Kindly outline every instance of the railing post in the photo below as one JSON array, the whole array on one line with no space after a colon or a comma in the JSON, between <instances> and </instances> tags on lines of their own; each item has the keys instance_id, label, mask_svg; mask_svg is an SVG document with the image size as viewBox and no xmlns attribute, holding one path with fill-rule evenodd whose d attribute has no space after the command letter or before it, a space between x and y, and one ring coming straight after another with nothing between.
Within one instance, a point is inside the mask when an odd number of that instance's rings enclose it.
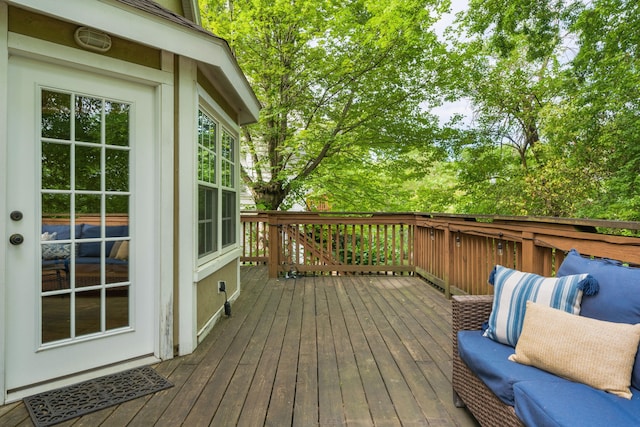
<instances>
[{"instance_id":1,"label":"railing post","mask_svg":"<svg viewBox=\"0 0 640 427\"><path fill-rule=\"evenodd\" d=\"M269 278L277 278L279 273L279 262L282 253L281 240L281 228L279 224L277 224L273 216L269 215L268 222L268 227L269 231L268 235L269 249L269 259L268 263L269 267Z\"/></svg>"},{"instance_id":2,"label":"railing post","mask_svg":"<svg viewBox=\"0 0 640 427\"><path fill-rule=\"evenodd\" d=\"M544 251L535 244L535 235L531 232L522 232L522 271L544 275Z\"/></svg>"},{"instance_id":3,"label":"railing post","mask_svg":"<svg viewBox=\"0 0 640 427\"><path fill-rule=\"evenodd\" d=\"M452 273L454 266L454 261L455 257L451 255L454 249L452 245L451 232L449 227L444 227L444 237L443 248L445 248L444 253L443 266L444 268L443 273L444 289L446 299L451 299L451 281Z\"/></svg>"}]
</instances>

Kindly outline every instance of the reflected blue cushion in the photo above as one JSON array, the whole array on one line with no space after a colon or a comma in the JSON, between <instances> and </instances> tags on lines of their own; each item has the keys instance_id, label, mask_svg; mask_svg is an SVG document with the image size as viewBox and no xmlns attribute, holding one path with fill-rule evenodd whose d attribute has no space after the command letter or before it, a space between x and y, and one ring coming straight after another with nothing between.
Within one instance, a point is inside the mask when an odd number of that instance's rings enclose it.
<instances>
[{"instance_id":1,"label":"reflected blue cushion","mask_svg":"<svg viewBox=\"0 0 640 427\"><path fill-rule=\"evenodd\" d=\"M564 276L582 273L590 273L598 282L600 286L598 295L583 299L580 315L606 321L634 324L640 323L640 268L625 267L618 261L606 259L590 259L582 257L577 251L572 249L568 254L557 272L557 276ZM636 357L632 377L632 383L633 387L640 389L640 352Z\"/></svg>"},{"instance_id":2,"label":"reflected blue cushion","mask_svg":"<svg viewBox=\"0 0 640 427\"><path fill-rule=\"evenodd\" d=\"M80 243L78 251L77 257L101 257L100 248L100 242L92 242L90 243ZM83 224L80 239L101 238L101 233L100 226L94 225ZM105 232L106 237L123 237L128 236L128 225L123 225L121 226L107 226ZM106 256L108 257L115 242L109 240L106 244Z\"/></svg>"},{"instance_id":3,"label":"reflected blue cushion","mask_svg":"<svg viewBox=\"0 0 640 427\"><path fill-rule=\"evenodd\" d=\"M49 233L56 233L56 237L55 240L70 240L71 237L70 232L71 226L64 224L60 224L52 225L42 224L42 233L48 232ZM80 223L74 227L75 231L74 236L76 239L80 237L82 225Z\"/></svg>"},{"instance_id":4,"label":"reflected blue cushion","mask_svg":"<svg viewBox=\"0 0 640 427\"><path fill-rule=\"evenodd\" d=\"M632 388L633 398L629 400L620 397L579 383L563 380L554 382L544 381L522 381L514 385L515 402L515 412L519 419L527 426L581 427L624 426L640 426L640 391Z\"/></svg>"},{"instance_id":5,"label":"reflected blue cushion","mask_svg":"<svg viewBox=\"0 0 640 427\"><path fill-rule=\"evenodd\" d=\"M514 348L497 342L482 335L482 331L459 331L458 336L458 348L460 357L474 374L479 377L496 396L507 405L514 406L514 396L513 387L516 382L527 380L558 381L565 381L554 375L531 366L519 364L508 360L508 356L514 353Z\"/></svg>"}]
</instances>

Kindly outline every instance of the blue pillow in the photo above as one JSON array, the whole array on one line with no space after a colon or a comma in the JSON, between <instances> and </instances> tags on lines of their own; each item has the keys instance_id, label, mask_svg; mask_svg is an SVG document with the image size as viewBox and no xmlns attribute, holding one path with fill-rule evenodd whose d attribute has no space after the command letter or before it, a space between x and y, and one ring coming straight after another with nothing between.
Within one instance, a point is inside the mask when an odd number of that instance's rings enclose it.
<instances>
[{"instance_id":1,"label":"blue pillow","mask_svg":"<svg viewBox=\"0 0 640 427\"><path fill-rule=\"evenodd\" d=\"M574 314L579 314L583 294L592 295L598 292L598 284L596 280L586 273L557 278L550 278L507 268L496 264L490 275L488 282L494 286L494 300L485 335L495 341L515 347L521 332L525 314L527 301L531 301Z\"/></svg>"},{"instance_id":2,"label":"blue pillow","mask_svg":"<svg viewBox=\"0 0 640 427\"><path fill-rule=\"evenodd\" d=\"M600 291L596 296L583 300L580 315L604 321L633 324L640 323L640 268L625 267L618 261L607 259L589 259L583 257L573 248L568 254L557 272L557 276L565 276L580 273L588 273L596 279L600 286ZM632 377L632 385L636 388L640 388L640 352L636 357Z\"/></svg>"}]
</instances>

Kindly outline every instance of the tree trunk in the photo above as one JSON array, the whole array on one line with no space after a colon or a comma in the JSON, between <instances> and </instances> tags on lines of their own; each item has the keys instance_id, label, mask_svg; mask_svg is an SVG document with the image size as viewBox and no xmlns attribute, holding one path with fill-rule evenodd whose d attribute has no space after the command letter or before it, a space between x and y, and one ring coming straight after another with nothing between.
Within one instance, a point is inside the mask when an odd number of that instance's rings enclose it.
<instances>
[{"instance_id":1,"label":"tree trunk","mask_svg":"<svg viewBox=\"0 0 640 427\"><path fill-rule=\"evenodd\" d=\"M256 206L261 210L277 210L280 206L288 194L288 190L279 183L275 182L268 182L264 183L255 183L250 189L253 195Z\"/></svg>"}]
</instances>

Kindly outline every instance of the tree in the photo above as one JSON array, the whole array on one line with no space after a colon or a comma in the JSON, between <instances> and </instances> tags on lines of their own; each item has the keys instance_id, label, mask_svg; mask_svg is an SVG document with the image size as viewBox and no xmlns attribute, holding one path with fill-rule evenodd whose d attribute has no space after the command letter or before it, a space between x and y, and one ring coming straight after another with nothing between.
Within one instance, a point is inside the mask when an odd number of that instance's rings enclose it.
<instances>
[{"instance_id":1,"label":"tree","mask_svg":"<svg viewBox=\"0 0 640 427\"><path fill-rule=\"evenodd\" d=\"M640 101L640 65L638 58L640 42L640 6L636 1L618 0L597 0L590 2L575 0L470 0L468 11L459 17L458 23L467 40L455 42L454 58L456 62L452 90L456 95L469 97L474 105L474 122L463 138L452 142L453 151L460 167L458 209L465 212L566 216L636 220L640 219Z\"/></svg>"},{"instance_id":2,"label":"tree","mask_svg":"<svg viewBox=\"0 0 640 427\"><path fill-rule=\"evenodd\" d=\"M573 22L572 28L578 36L580 49L574 61L571 74L567 76L566 92L569 102L567 107L553 118L563 120L573 132L581 164L600 168L598 179L601 191L583 210L584 216L640 221L640 31L640 5L637 1L621 0L594 0Z\"/></svg>"},{"instance_id":3,"label":"tree","mask_svg":"<svg viewBox=\"0 0 640 427\"><path fill-rule=\"evenodd\" d=\"M201 0L204 12L203 21L212 31L228 40L263 106L259 123L243 128L243 156L242 179L253 194L257 206L265 210L286 207L287 197L308 190L310 181L323 163L336 156L362 156L363 164L369 164L382 156L399 157L410 147L420 147L420 151L429 151L434 119L423 111L421 104L438 102L434 92L444 50L430 28L440 13L448 7L448 0L397 0L386 2L370 0Z\"/></svg>"},{"instance_id":4,"label":"tree","mask_svg":"<svg viewBox=\"0 0 640 427\"><path fill-rule=\"evenodd\" d=\"M474 124L454 148L461 169L459 174L461 195L458 207L467 212L530 215L573 216L584 210L601 190L602 167L584 164L593 142L575 139L579 131L573 124L584 124L583 117L569 117L571 99L566 88L572 85L567 78L574 66L567 54L577 34L571 24L584 13L581 1L549 0L534 2L519 0L471 0L469 10L459 18L460 29L468 38L454 43L459 68L467 78L452 79L456 93L470 98L474 106Z\"/></svg>"}]
</instances>

